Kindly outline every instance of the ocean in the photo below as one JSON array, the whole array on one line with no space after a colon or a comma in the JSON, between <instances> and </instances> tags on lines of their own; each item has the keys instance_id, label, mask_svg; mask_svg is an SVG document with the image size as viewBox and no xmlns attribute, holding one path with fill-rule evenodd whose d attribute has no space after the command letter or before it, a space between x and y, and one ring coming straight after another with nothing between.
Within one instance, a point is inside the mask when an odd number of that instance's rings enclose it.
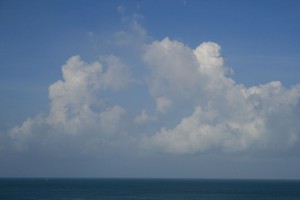
<instances>
[{"instance_id":1,"label":"ocean","mask_svg":"<svg viewBox=\"0 0 300 200\"><path fill-rule=\"evenodd\" d=\"M77 200L300 200L300 181L274 180L228 180L206 179L102 179L73 179L51 178L47 179L43 178L26 178L22 179L10 178L2 178L0 181L0 199L3 200Z\"/></svg>"}]
</instances>

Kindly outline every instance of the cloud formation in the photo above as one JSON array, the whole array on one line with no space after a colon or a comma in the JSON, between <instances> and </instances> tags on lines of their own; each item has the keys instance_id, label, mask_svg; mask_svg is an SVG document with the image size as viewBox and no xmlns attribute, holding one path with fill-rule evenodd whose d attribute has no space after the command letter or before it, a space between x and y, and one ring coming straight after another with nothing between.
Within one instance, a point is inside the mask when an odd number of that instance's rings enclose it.
<instances>
[{"instance_id":1,"label":"cloud formation","mask_svg":"<svg viewBox=\"0 0 300 200\"><path fill-rule=\"evenodd\" d=\"M107 65L105 66L101 63L97 61L92 63L88 63L81 60L80 56L72 56L62 67L63 80L59 80L49 86L50 111L48 116L38 116L34 118L30 118L20 125L13 128L9 131L9 135L18 149L27 149L31 141L38 139L40 144L49 142L49 138L55 137L59 137L59 134L76 135L94 133L93 138L96 135L101 138L107 135L116 134L119 130L119 124L122 118L126 113L125 109L118 105L114 105L106 104L104 100L100 97L102 93L108 90L118 91L127 87L131 80L130 74L126 66L122 63L120 59L114 56L107 56L104 61Z\"/></svg>"},{"instance_id":2,"label":"cloud formation","mask_svg":"<svg viewBox=\"0 0 300 200\"><path fill-rule=\"evenodd\" d=\"M127 86L130 81L130 75L125 65L116 57L109 56L106 60L108 67L104 68L100 62L96 62L89 64L81 60L79 56L73 56L67 61L66 65L62 65L63 81L57 81L49 87L49 96L51 103L50 113L47 119L47 123L52 126L58 127L64 129L66 133L76 134L80 133L87 128L95 128L100 125L101 130L114 130L113 126L116 126L121 116L125 113L124 109L116 105L103 109L101 106L101 99L97 96L101 90L119 90Z\"/></svg>"},{"instance_id":3,"label":"cloud formation","mask_svg":"<svg viewBox=\"0 0 300 200\"><path fill-rule=\"evenodd\" d=\"M147 105L143 108L139 107L145 99L141 98L140 91L130 91L135 89L133 79L142 79L138 77L133 77L127 66L118 56L106 56L103 60L90 63L85 62L78 56L70 57L62 68L62 79L49 86L49 92L50 106L48 115L30 118L8 131L8 139L18 150L27 150L34 147L54 146L58 143L68 143L68 139L75 137L79 138L76 144L81 143L83 147L98 151L100 146L121 140L125 143L130 141L134 148L145 147L149 150L175 154L187 154L213 152L222 152L229 153L236 152L285 150L299 144L300 128L300 85L296 85L290 88L284 88L278 80L265 84L248 88L241 84L238 84L230 77L232 70L224 65L224 60L221 56L221 47L213 42L205 42L193 49L178 41L166 38L159 41L154 41L149 44L143 44L144 52L142 59L144 63L144 82L141 87L149 92L149 98L153 105ZM114 99L121 99L124 94L132 94L130 105L124 106L118 105Z\"/></svg>"},{"instance_id":4,"label":"cloud formation","mask_svg":"<svg viewBox=\"0 0 300 200\"><path fill-rule=\"evenodd\" d=\"M297 142L300 134L299 113L300 84L289 89L284 88L278 80L267 84L248 88L242 85L237 84L226 75L232 70L225 67L220 52L220 46L212 42L204 42L195 49L191 49L182 43L167 38L161 41L155 41L147 47L145 59L151 71L149 86L151 94L155 96L164 94L170 98L172 102L179 98L184 98L187 107L193 105L193 111L191 115L183 117L174 127L163 127L151 137L144 140L145 144L151 148L165 152L182 154L212 151L234 152L257 149L261 150L272 149L283 149L289 147Z\"/></svg>"}]
</instances>

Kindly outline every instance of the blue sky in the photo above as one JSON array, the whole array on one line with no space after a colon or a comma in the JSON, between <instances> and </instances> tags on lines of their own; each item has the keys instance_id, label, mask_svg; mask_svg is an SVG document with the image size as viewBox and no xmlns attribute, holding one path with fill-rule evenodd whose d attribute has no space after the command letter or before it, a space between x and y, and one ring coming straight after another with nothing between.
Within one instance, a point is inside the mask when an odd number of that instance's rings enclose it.
<instances>
[{"instance_id":1,"label":"blue sky","mask_svg":"<svg viewBox=\"0 0 300 200\"><path fill-rule=\"evenodd\" d=\"M257 178L300 178L298 170L300 166L299 151L300 83L300 5L299 1L201 1L183 0L147 1L141 0L119 1L0 1L0 71L0 157L4 164L0 168L0 176L51 176L152 177ZM50 168L49 163L56 163Z\"/></svg>"}]
</instances>

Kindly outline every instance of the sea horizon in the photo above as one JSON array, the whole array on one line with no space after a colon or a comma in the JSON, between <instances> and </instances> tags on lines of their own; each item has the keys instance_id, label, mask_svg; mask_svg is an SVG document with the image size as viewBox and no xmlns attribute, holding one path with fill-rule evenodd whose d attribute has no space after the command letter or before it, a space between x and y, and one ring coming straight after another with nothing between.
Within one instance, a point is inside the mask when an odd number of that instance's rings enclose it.
<instances>
[{"instance_id":1,"label":"sea horizon","mask_svg":"<svg viewBox=\"0 0 300 200\"><path fill-rule=\"evenodd\" d=\"M120 180L124 179L127 180L141 180L145 179L154 180L210 180L215 181L213 180L236 181L300 181L300 179L296 178L248 178L250 177L242 178L217 178L213 177L211 178L191 177L120 177L101 177L77 176L36 176L38 177L30 176L6 176L8 177L2 176L4 177L0 177L0 179L51 179L115 179Z\"/></svg>"},{"instance_id":2,"label":"sea horizon","mask_svg":"<svg viewBox=\"0 0 300 200\"><path fill-rule=\"evenodd\" d=\"M141 200L179 200L183 199L196 200L202 199L209 200L233 200L248 199L263 200L267 199L286 200L295 200L300 198L300 180L251 179L233 179L175 178L144 178L138 177L132 178L118 177L120 178L113 177L109 178L105 177L61 177L57 178L51 177L13 177L8 178L0 178L0 199L48 199L74 199L87 200L91 199L112 200L132 199Z\"/></svg>"}]
</instances>

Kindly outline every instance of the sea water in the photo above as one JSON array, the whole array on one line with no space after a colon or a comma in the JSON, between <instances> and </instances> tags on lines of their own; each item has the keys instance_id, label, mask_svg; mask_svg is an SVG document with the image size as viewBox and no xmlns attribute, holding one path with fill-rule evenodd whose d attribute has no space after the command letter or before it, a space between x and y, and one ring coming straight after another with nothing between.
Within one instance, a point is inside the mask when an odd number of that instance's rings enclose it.
<instances>
[{"instance_id":1,"label":"sea water","mask_svg":"<svg viewBox=\"0 0 300 200\"><path fill-rule=\"evenodd\" d=\"M300 181L268 180L218 180L212 179L208 180L200 179L62 179L52 178L46 179L42 178L30 179L8 179L0 179L0 200L47 200L51 199L64 200L144 200L251 200L300 200Z\"/></svg>"}]
</instances>

